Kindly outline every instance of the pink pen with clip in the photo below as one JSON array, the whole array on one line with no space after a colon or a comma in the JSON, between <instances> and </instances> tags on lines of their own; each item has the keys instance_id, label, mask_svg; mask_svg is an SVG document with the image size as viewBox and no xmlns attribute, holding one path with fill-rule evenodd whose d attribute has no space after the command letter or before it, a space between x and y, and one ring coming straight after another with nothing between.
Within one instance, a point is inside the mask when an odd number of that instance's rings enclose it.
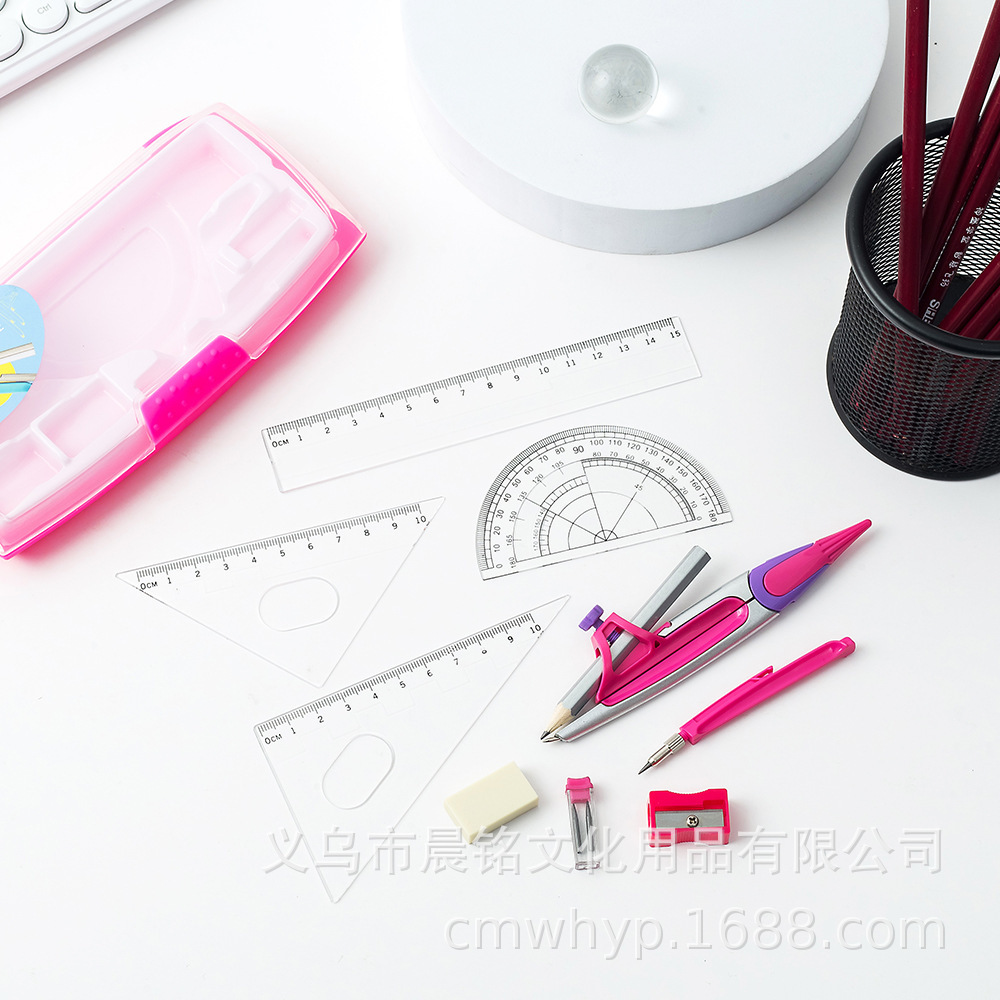
<instances>
[{"instance_id":1,"label":"pink pen with clip","mask_svg":"<svg viewBox=\"0 0 1000 1000\"><path fill-rule=\"evenodd\" d=\"M640 774L669 756L686 743L694 745L711 732L825 665L848 655L854 651L856 645L850 637L839 640L830 641L805 654L778 671L769 666L728 693L680 727L679 731L650 756L639 772Z\"/></svg>"}]
</instances>

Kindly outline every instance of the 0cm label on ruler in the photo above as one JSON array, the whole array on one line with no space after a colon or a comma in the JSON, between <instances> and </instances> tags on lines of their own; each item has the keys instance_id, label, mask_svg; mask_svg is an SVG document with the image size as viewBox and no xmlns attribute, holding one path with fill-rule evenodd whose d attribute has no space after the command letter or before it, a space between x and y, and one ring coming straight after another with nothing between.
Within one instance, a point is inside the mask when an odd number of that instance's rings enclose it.
<instances>
[{"instance_id":1,"label":"0cm label on ruler","mask_svg":"<svg viewBox=\"0 0 1000 1000\"><path fill-rule=\"evenodd\" d=\"M292 489L521 426L525 424L697 377L700 373L679 317L671 317L293 420L264 429L263 437L281 489Z\"/></svg>"}]
</instances>

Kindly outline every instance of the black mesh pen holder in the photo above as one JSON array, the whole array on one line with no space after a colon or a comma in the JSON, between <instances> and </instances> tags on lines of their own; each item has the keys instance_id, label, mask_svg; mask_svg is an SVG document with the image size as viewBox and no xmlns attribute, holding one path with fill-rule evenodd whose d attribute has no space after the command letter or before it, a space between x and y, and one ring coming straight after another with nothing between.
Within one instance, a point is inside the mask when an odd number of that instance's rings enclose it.
<instances>
[{"instance_id":1,"label":"black mesh pen holder","mask_svg":"<svg viewBox=\"0 0 1000 1000\"><path fill-rule=\"evenodd\" d=\"M1000 472L1000 342L976 340L942 331L905 311L893 297L897 271L901 188L901 139L894 140L868 164L854 188L847 211L847 238L851 269L839 324L830 343L827 366L828 385L834 406L845 426L864 447L888 464L912 474L937 479L969 479ZM943 318L953 300L1000 250L1000 194L995 191L938 315ZM952 119L928 124L925 160L925 197L941 158Z\"/></svg>"}]
</instances>

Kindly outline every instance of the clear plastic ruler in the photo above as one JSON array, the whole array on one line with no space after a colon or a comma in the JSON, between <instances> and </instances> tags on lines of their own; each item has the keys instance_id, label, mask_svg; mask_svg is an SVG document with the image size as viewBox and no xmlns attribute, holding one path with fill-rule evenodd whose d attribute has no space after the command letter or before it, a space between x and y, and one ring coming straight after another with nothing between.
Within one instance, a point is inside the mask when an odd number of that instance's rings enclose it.
<instances>
[{"instance_id":1,"label":"clear plastic ruler","mask_svg":"<svg viewBox=\"0 0 1000 1000\"><path fill-rule=\"evenodd\" d=\"M700 372L679 317L672 317L322 412L278 424L261 431L281 491L286 491L479 438L547 418L699 377Z\"/></svg>"},{"instance_id":2,"label":"clear plastic ruler","mask_svg":"<svg viewBox=\"0 0 1000 1000\"><path fill-rule=\"evenodd\" d=\"M391 832L397 830L406 813L566 603L565 597L528 611L276 717L255 727L255 734L293 816L304 844L332 901L339 901Z\"/></svg>"},{"instance_id":3,"label":"clear plastic ruler","mask_svg":"<svg viewBox=\"0 0 1000 1000\"><path fill-rule=\"evenodd\" d=\"M326 681L444 501L436 498L243 543L119 573L118 578L261 657L318 686Z\"/></svg>"},{"instance_id":4,"label":"clear plastic ruler","mask_svg":"<svg viewBox=\"0 0 1000 1000\"><path fill-rule=\"evenodd\" d=\"M729 505L717 482L696 459L665 439L645 431L613 425L589 425L568 429L537 441L514 458L496 478L482 503L477 530L477 556L482 579L490 579L604 550L608 550L732 521Z\"/></svg>"}]
</instances>

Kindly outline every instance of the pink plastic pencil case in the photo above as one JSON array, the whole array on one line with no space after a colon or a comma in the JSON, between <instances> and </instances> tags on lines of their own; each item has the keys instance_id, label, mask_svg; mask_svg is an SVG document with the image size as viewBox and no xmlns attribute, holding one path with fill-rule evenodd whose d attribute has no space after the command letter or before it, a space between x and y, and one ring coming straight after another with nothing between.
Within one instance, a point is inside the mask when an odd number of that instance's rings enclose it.
<instances>
[{"instance_id":1,"label":"pink plastic pencil case","mask_svg":"<svg viewBox=\"0 0 1000 1000\"><path fill-rule=\"evenodd\" d=\"M93 193L0 273L0 283L23 287L39 305L45 329L45 350L34 386L17 409L0 424L0 556L9 557L52 529L115 484L197 416L252 363L310 301L363 241L365 234L339 204L282 151L229 108L215 106L158 134Z\"/></svg>"}]
</instances>

